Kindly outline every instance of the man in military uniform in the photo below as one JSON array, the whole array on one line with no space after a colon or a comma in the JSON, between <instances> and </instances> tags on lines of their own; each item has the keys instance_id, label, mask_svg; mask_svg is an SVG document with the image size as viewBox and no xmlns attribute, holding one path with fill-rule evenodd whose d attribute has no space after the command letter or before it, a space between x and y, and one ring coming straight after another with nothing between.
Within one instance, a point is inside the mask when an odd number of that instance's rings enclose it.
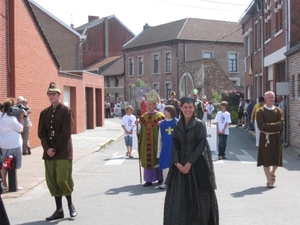
<instances>
[{"instance_id":1,"label":"man in military uniform","mask_svg":"<svg viewBox=\"0 0 300 225\"><path fill-rule=\"evenodd\" d=\"M45 218L48 221L64 218L64 214L62 204L62 196L66 196L68 204L70 216L74 217L78 215L73 204L71 195L73 191L72 167L73 149L71 137L71 133L73 121L73 114L71 109L60 102L60 96L61 92L58 86L53 82L51 82L47 91L47 94L51 105L42 111L40 114L38 129L38 135L41 140L41 143L44 151L43 156L45 168L46 182L51 195L54 196L56 205L56 210L52 216Z\"/></svg>"}]
</instances>

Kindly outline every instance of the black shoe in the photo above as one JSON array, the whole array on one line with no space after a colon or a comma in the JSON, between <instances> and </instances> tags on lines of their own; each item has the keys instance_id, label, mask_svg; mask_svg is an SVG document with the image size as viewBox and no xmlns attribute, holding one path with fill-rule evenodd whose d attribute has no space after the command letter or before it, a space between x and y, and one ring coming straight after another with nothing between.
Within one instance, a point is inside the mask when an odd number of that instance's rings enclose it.
<instances>
[{"instance_id":1,"label":"black shoe","mask_svg":"<svg viewBox=\"0 0 300 225\"><path fill-rule=\"evenodd\" d=\"M227 158L225 156L221 156L223 157L221 158L226 160Z\"/></svg>"},{"instance_id":2,"label":"black shoe","mask_svg":"<svg viewBox=\"0 0 300 225\"><path fill-rule=\"evenodd\" d=\"M221 160L222 160L222 156L219 156L218 159Z\"/></svg>"},{"instance_id":3,"label":"black shoe","mask_svg":"<svg viewBox=\"0 0 300 225\"><path fill-rule=\"evenodd\" d=\"M145 182L143 186L145 187L153 185L152 184L152 182Z\"/></svg>"},{"instance_id":4,"label":"black shoe","mask_svg":"<svg viewBox=\"0 0 300 225\"><path fill-rule=\"evenodd\" d=\"M63 210L56 210L53 214L52 216L46 218L47 221L50 221L64 218L64 214Z\"/></svg>"},{"instance_id":5,"label":"black shoe","mask_svg":"<svg viewBox=\"0 0 300 225\"><path fill-rule=\"evenodd\" d=\"M69 206L69 209L70 217L76 217L77 216L77 212L73 204Z\"/></svg>"},{"instance_id":6,"label":"black shoe","mask_svg":"<svg viewBox=\"0 0 300 225\"><path fill-rule=\"evenodd\" d=\"M163 184L163 180L159 181L158 182L159 185Z\"/></svg>"}]
</instances>

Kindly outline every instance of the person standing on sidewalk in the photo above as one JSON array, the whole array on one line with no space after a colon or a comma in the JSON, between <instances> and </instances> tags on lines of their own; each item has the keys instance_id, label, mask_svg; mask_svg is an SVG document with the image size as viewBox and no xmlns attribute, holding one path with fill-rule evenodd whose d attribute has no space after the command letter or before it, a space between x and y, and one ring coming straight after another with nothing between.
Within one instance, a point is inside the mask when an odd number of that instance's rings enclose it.
<instances>
[{"instance_id":1,"label":"person standing on sidewalk","mask_svg":"<svg viewBox=\"0 0 300 225\"><path fill-rule=\"evenodd\" d=\"M29 115L31 112L29 105L28 107L28 102L23 96L19 96L17 99L18 104L22 105L22 107L27 108L24 115L23 116L24 118L23 131L21 135L22 135L23 144L22 145L22 151L23 155L27 155L25 154L31 155L31 151L29 143L29 129L32 124L30 120Z\"/></svg>"},{"instance_id":2,"label":"person standing on sidewalk","mask_svg":"<svg viewBox=\"0 0 300 225\"><path fill-rule=\"evenodd\" d=\"M258 110L257 115L257 124L260 131L261 131L260 136L258 149L257 166L263 166L266 178L267 178L267 188L273 188L274 186L276 176L275 173L278 167L282 165L282 151L281 132L284 125L284 115L282 111L279 107L274 106L275 100L275 95L273 91L269 91L265 93L265 101L266 105ZM272 165L272 169L270 168Z\"/></svg>"},{"instance_id":3,"label":"person standing on sidewalk","mask_svg":"<svg viewBox=\"0 0 300 225\"><path fill-rule=\"evenodd\" d=\"M218 145L219 152L218 157L219 155L219 160L224 159L226 159L225 154L227 143L227 138L229 134L229 125L231 122L231 117L229 112L227 111L226 111L228 104L226 101L222 101L221 104L221 111L218 112L215 119L216 124L216 128L218 137L219 144Z\"/></svg>"},{"instance_id":4,"label":"person standing on sidewalk","mask_svg":"<svg viewBox=\"0 0 300 225\"><path fill-rule=\"evenodd\" d=\"M0 162L2 166L4 163L9 155L13 155L16 161L15 168L20 169L22 165L22 145L21 132L23 131L24 117L23 115L19 115L18 118L9 114L11 107L15 105L15 100L12 98L7 98L1 107L0 118L0 150L2 156ZM9 189L7 179L8 168L3 165L1 171L2 183L1 185L3 190L6 191ZM22 187L18 187L18 189L22 189ZM23 112L24 115L27 112Z\"/></svg>"},{"instance_id":5,"label":"person standing on sidewalk","mask_svg":"<svg viewBox=\"0 0 300 225\"><path fill-rule=\"evenodd\" d=\"M73 217L78 216L72 201L72 195L74 183L72 177L73 149L71 136L73 121L73 114L70 108L60 102L60 97L61 91L57 84L51 81L47 93L51 105L45 109L40 113L38 128L38 137L40 138L43 149L43 157L45 168L46 183L51 194L54 197L56 205L56 210L52 216L45 218L48 221L64 218L64 215L62 203L62 196L66 197L68 204L70 216Z\"/></svg>"},{"instance_id":6,"label":"person standing on sidewalk","mask_svg":"<svg viewBox=\"0 0 300 225\"><path fill-rule=\"evenodd\" d=\"M164 114L156 110L159 100L159 96L157 92L153 89L146 95L147 104L147 108L148 112L144 113L140 119L140 120L136 122L136 125L140 124L141 130L139 136L139 142L138 146L139 156L139 160L141 161L141 165L144 169L144 180L146 181L143 186L151 186L154 181L158 181L160 185L163 181L162 172L158 166L157 152L158 150L158 139L159 125L158 123L164 119Z\"/></svg>"}]
</instances>

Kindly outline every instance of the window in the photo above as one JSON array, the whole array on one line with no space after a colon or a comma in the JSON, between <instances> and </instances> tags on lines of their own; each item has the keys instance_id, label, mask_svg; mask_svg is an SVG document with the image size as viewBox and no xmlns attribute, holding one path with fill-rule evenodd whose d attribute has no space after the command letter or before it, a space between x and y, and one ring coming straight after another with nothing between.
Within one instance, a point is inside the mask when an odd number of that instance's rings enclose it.
<instances>
[{"instance_id":1,"label":"window","mask_svg":"<svg viewBox=\"0 0 300 225\"><path fill-rule=\"evenodd\" d=\"M166 89L165 87L166 93L166 99L169 99L170 97L171 87L171 83L166 83L165 86L166 84Z\"/></svg>"},{"instance_id":2,"label":"window","mask_svg":"<svg viewBox=\"0 0 300 225\"><path fill-rule=\"evenodd\" d=\"M169 52L167 53L166 54L166 64L165 67L166 65L165 72L171 72L171 53Z\"/></svg>"},{"instance_id":3,"label":"window","mask_svg":"<svg viewBox=\"0 0 300 225\"><path fill-rule=\"evenodd\" d=\"M212 58L212 52L203 52L203 58Z\"/></svg>"},{"instance_id":4,"label":"window","mask_svg":"<svg viewBox=\"0 0 300 225\"><path fill-rule=\"evenodd\" d=\"M144 57L140 57L138 58L139 62L139 75L143 75L144 71L143 58Z\"/></svg>"},{"instance_id":5,"label":"window","mask_svg":"<svg viewBox=\"0 0 300 225\"><path fill-rule=\"evenodd\" d=\"M154 56L154 68L153 73L157 73L156 74L158 73L159 60L159 56L160 55L156 54Z\"/></svg>"},{"instance_id":6,"label":"window","mask_svg":"<svg viewBox=\"0 0 300 225\"><path fill-rule=\"evenodd\" d=\"M129 58L129 75L134 75L134 65L133 58Z\"/></svg>"},{"instance_id":7,"label":"window","mask_svg":"<svg viewBox=\"0 0 300 225\"><path fill-rule=\"evenodd\" d=\"M237 67L237 54L235 53L229 53L229 72L238 72Z\"/></svg>"},{"instance_id":8,"label":"window","mask_svg":"<svg viewBox=\"0 0 300 225\"><path fill-rule=\"evenodd\" d=\"M105 77L106 82L106 86L109 87L110 87L110 77L108 76L109 77Z\"/></svg>"},{"instance_id":9,"label":"window","mask_svg":"<svg viewBox=\"0 0 300 225\"><path fill-rule=\"evenodd\" d=\"M233 84L235 86L240 86L240 79L238 78L230 78L230 80Z\"/></svg>"},{"instance_id":10,"label":"window","mask_svg":"<svg viewBox=\"0 0 300 225\"><path fill-rule=\"evenodd\" d=\"M153 85L153 89L156 90L156 91L159 95L159 84L158 83L154 83Z\"/></svg>"},{"instance_id":11,"label":"window","mask_svg":"<svg viewBox=\"0 0 300 225\"><path fill-rule=\"evenodd\" d=\"M119 85L119 80L117 76L115 76L115 87L118 87Z\"/></svg>"}]
</instances>

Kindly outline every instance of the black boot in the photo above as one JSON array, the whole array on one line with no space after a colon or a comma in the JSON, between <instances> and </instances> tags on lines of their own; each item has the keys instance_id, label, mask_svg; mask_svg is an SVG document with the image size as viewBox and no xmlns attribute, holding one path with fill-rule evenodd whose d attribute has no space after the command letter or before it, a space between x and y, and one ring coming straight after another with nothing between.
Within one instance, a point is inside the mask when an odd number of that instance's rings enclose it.
<instances>
[{"instance_id":1,"label":"black boot","mask_svg":"<svg viewBox=\"0 0 300 225\"><path fill-rule=\"evenodd\" d=\"M47 221L50 221L64 218L64 214L63 210L56 210L53 214L52 216L46 218Z\"/></svg>"},{"instance_id":2,"label":"black boot","mask_svg":"<svg viewBox=\"0 0 300 225\"><path fill-rule=\"evenodd\" d=\"M77 216L77 212L73 204L69 206L69 209L70 217L76 217Z\"/></svg>"}]
</instances>

